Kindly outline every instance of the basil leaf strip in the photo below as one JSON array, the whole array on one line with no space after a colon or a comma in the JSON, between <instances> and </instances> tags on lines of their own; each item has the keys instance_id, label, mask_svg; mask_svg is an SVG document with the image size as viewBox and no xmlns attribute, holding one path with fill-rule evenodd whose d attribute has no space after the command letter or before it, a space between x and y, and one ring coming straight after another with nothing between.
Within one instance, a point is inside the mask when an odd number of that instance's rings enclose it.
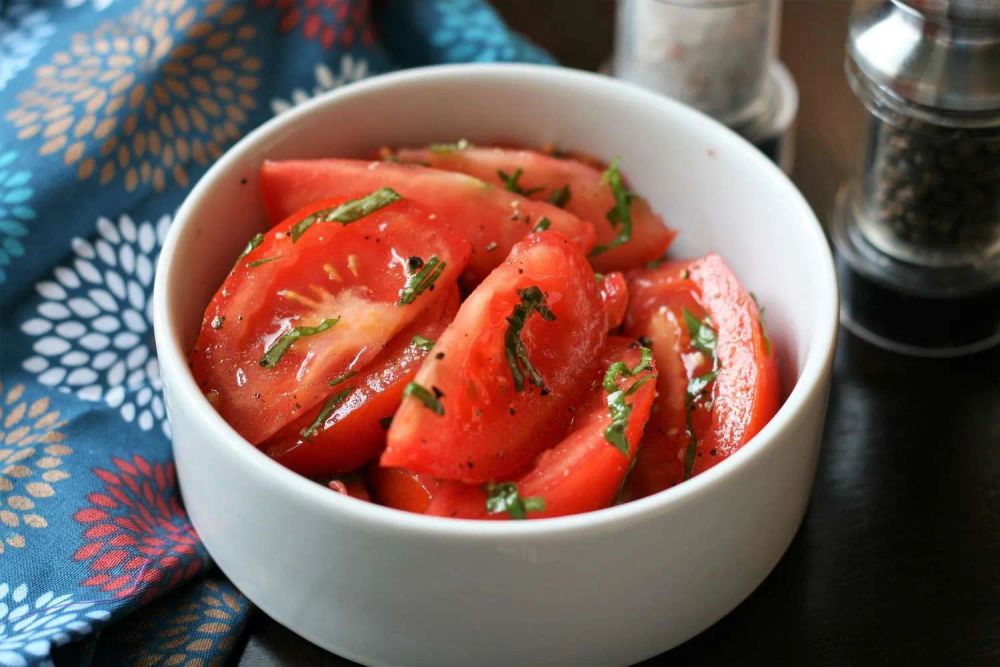
<instances>
[{"instance_id":1,"label":"basil leaf strip","mask_svg":"<svg viewBox=\"0 0 1000 667\"><path fill-rule=\"evenodd\" d=\"M498 177L504 182L504 186L506 190L526 197L543 190L543 186L526 190L518 182L523 173L523 168L517 167L513 174L508 174L502 170L497 170Z\"/></svg>"},{"instance_id":2,"label":"basil leaf strip","mask_svg":"<svg viewBox=\"0 0 1000 667\"><path fill-rule=\"evenodd\" d=\"M436 342L419 334L415 334L411 340L411 345L423 350L430 351Z\"/></svg>"},{"instance_id":3,"label":"basil leaf strip","mask_svg":"<svg viewBox=\"0 0 1000 667\"><path fill-rule=\"evenodd\" d=\"M282 357L295 341L302 337L316 335L329 329L338 322L340 317L330 319L325 319L318 325L314 327L304 326L297 327L287 332L271 344L258 364L266 368L272 368L277 365Z\"/></svg>"},{"instance_id":4,"label":"basil leaf strip","mask_svg":"<svg viewBox=\"0 0 1000 667\"><path fill-rule=\"evenodd\" d=\"M547 306L543 292L536 286L530 286L517 291L522 303L514 307L511 315L507 318L508 326L504 337L506 358L517 391L523 391L526 372L532 382L541 389L545 389L544 380L531 362L521 336L522 331L529 317L536 312L546 321L552 321L557 318Z\"/></svg>"},{"instance_id":5,"label":"basil leaf strip","mask_svg":"<svg viewBox=\"0 0 1000 667\"><path fill-rule=\"evenodd\" d=\"M444 406L436 396L430 391L416 382L408 383L403 392L403 398L411 396L419 400L429 409L437 415L444 415Z\"/></svg>"},{"instance_id":6,"label":"basil leaf strip","mask_svg":"<svg viewBox=\"0 0 1000 667\"><path fill-rule=\"evenodd\" d=\"M307 428L302 430L299 434L304 438L310 438L316 435L327 420L343 402L356 388L350 387L339 392L326 401L315 419Z\"/></svg>"},{"instance_id":7,"label":"basil leaf strip","mask_svg":"<svg viewBox=\"0 0 1000 667\"><path fill-rule=\"evenodd\" d=\"M431 288L440 276L447 265L436 256L432 256L422 267L420 271L410 276L400 295L398 306L410 304L421 294L426 290Z\"/></svg>"},{"instance_id":8,"label":"basil leaf strip","mask_svg":"<svg viewBox=\"0 0 1000 667\"><path fill-rule=\"evenodd\" d=\"M614 206L607 212L606 217L613 227L618 229L618 234L609 244L596 247L590 252L590 256L595 256L619 246L631 240L632 232L632 221L630 207L633 200L637 199L638 195L625 189L619 168L619 161L616 157L602 176L602 180L609 185L615 202Z\"/></svg>"},{"instance_id":9,"label":"basil leaf strip","mask_svg":"<svg viewBox=\"0 0 1000 667\"><path fill-rule=\"evenodd\" d=\"M304 233L316 223L329 222L339 222L346 225L356 221L402 198L399 194L390 188L384 187L364 197L347 201L337 206L317 211L291 226L289 233L293 243L299 239Z\"/></svg>"},{"instance_id":10,"label":"basil leaf strip","mask_svg":"<svg viewBox=\"0 0 1000 667\"><path fill-rule=\"evenodd\" d=\"M498 484L490 483L486 485L485 490L487 494L486 503L486 509L489 514L497 514L505 512L513 519L518 520L526 519L527 512L531 511L536 512L544 510L545 505L543 497L521 497L516 484L510 481Z\"/></svg>"}]
</instances>

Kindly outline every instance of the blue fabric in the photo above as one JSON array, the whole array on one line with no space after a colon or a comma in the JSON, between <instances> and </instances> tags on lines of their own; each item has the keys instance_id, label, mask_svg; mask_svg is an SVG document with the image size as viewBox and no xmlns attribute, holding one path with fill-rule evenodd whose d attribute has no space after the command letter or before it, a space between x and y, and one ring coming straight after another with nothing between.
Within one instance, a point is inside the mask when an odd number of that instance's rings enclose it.
<instances>
[{"instance_id":1,"label":"blue fabric","mask_svg":"<svg viewBox=\"0 0 1000 667\"><path fill-rule=\"evenodd\" d=\"M155 263L172 215L193 183L222 152L258 124L313 96L376 73L430 63L485 60L550 62L549 56L506 28L492 8L478 0L147 0L7 0L0 5L0 531L0 667L51 663L53 649L88 637L90 648L63 650L114 664L201 658L204 663L221 662L244 625L249 604L213 568L180 503L169 446L169 436L152 336L150 299Z\"/></svg>"}]
</instances>

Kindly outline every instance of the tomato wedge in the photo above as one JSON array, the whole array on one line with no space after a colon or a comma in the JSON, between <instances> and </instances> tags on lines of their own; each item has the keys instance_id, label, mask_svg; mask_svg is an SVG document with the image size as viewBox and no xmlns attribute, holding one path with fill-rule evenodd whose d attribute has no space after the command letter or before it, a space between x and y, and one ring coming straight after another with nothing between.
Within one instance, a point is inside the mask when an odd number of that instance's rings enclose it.
<instances>
[{"instance_id":1,"label":"tomato wedge","mask_svg":"<svg viewBox=\"0 0 1000 667\"><path fill-rule=\"evenodd\" d=\"M606 319L592 269L577 246L555 232L532 234L514 247L508 258L471 293L415 377L416 392L404 399L392 423L380 464L470 483L509 478L528 465L544 449L562 435L572 419L578 397L586 388L606 338Z\"/></svg>"},{"instance_id":2,"label":"tomato wedge","mask_svg":"<svg viewBox=\"0 0 1000 667\"><path fill-rule=\"evenodd\" d=\"M601 298L604 304L607 321L607 328L611 330L621 325L624 319L628 304L629 295L625 275L619 272L612 272L598 278L599 289Z\"/></svg>"},{"instance_id":3,"label":"tomato wedge","mask_svg":"<svg viewBox=\"0 0 1000 667\"><path fill-rule=\"evenodd\" d=\"M416 318L435 300L429 287L453 285L469 257L469 243L449 229L445 219L410 201L395 201L382 190L382 208L366 208L380 193L354 199L340 198L311 204L265 233L255 237L209 305L190 362L195 379L220 414L254 445L310 410L329 394L328 381L346 372L364 368L391 338ZM313 215L334 218L323 222ZM425 289L413 288L421 280Z\"/></svg>"},{"instance_id":4,"label":"tomato wedge","mask_svg":"<svg viewBox=\"0 0 1000 667\"><path fill-rule=\"evenodd\" d=\"M611 505L624 480L636 451L655 396L655 368L651 363L634 374L621 372L615 382L628 413L619 419L623 427L618 447L609 441L606 431L612 423L608 392L602 385L608 368L620 360L629 370L643 366L640 347L636 342L623 338L610 338L601 356L601 366L570 433L557 444L540 455L529 470L512 482L518 498L536 506L540 498L541 510L526 510L526 517L535 518L560 516L600 509ZM399 509L449 517L489 519L511 519L511 510L490 513L487 509L487 492L482 485L473 486L456 482L442 482L406 471L381 468L376 473L380 502Z\"/></svg>"},{"instance_id":5,"label":"tomato wedge","mask_svg":"<svg viewBox=\"0 0 1000 667\"><path fill-rule=\"evenodd\" d=\"M602 170L575 159L557 157L534 151L492 147L477 147L461 143L452 145L437 145L425 148L403 149L388 153L389 158L404 162L425 164L435 168L467 174L487 182L519 192L532 199L559 203L569 212L590 223L595 227L597 248L612 246L622 232L621 226L612 224L608 216L616 207L616 200L611 181ZM626 270L662 257L676 234L653 212L645 199L634 195L629 203L631 231L627 241L605 251L592 253L591 262L597 271Z\"/></svg>"},{"instance_id":6,"label":"tomato wedge","mask_svg":"<svg viewBox=\"0 0 1000 667\"><path fill-rule=\"evenodd\" d=\"M659 372L657 401L626 489L628 498L641 497L662 490L707 469L734 453L765 425L778 408L780 400L780 380L773 351L762 326L757 304L718 255L708 255L700 260L670 263L655 269L639 270L629 273L630 302L624 329L627 335L649 339Z\"/></svg>"},{"instance_id":7,"label":"tomato wedge","mask_svg":"<svg viewBox=\"0 0 1000 667\"><path fill-rule=\"evenodd\" d=\"M404 387L413 378L433 343L452 320L459 307L458 286L451 284L438 291L434 302L407 327L397 334L374 360L354 376L345 378L334 386L322 404L290 423L260 446L264 452L287 467L306 476L315 477L352 471L378 455L385 443L388 425L382 422L391 418L401 400Z\"/></svg>"},{"instance_id":8,"label":"tomato wedge","mask_svg":"<svg viewBox=\"0 0 1000 667\"><path fill-rule=\"evenodd\" d=\"M560 232L586 252L594 246L594 232L590 225L571 214L547 203L531 201L468 176L415 165L340 159L268 161L261 167L261 184L266 205L273 220L280 219L304 205L321 198L334 197L358 191L389 187L455 222L471 244L472 252L463 282L470 287L476 285L504 260L515 243L530 233L542 218L548 218L551 230Z\"/></svg>"}]
</instances>

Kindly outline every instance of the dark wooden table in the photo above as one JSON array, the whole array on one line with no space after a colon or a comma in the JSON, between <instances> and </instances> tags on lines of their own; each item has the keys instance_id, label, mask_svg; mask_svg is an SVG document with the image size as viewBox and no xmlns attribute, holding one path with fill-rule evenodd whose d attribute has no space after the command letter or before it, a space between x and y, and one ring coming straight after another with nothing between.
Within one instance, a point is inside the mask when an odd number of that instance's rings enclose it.
<instances>
[{"instance_id":1,"label":"dark wooden table","mask_svg":"<svg viewBox=\"0 0 1000 667\"><path fill-rule=\"evenodd\" d=\"M810 509L789 551L761 587L731 614L701 635L647 664L692 665L857 665L1000 665L1000 349L959 360L923 360L886 353L842 331L824 443ZM781 52L801 91L794 179L822 219L828 215L836 188L853 170L861 142L861 112L841 74L848 3L844 0L785 0ZM610 53L614 3L609 0L503 0L495 3L511 24L551 50L563 64L595 70ZM258 611L251 622L249 638L237 661L240 666L353 664L302 640Z\"/></svg>"}]
</instances>

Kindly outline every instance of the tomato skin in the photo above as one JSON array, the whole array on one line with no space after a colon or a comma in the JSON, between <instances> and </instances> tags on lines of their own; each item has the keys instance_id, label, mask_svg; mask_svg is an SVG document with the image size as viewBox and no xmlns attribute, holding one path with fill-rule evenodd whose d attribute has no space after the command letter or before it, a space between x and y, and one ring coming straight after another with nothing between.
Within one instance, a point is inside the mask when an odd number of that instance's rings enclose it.
<instances>
[{"instance_id":1,"label":"tomato skin","mask_svg":"<svg viewBox=\"0 0 1000 667\"><path fill-rule=\"evenodd\" d=\"M380 465L400 467L441 478L473 483L509 478L529 464L545 447L561 436L572 419L575 402L590 380L606 338L605 316L593 272L577 246L553 231L531 235L516 245L507 259L467 297L451 325L439 338L434 356L427 359L414 380L429 391L437 387L445 414L436 414L415 397L404 399L393 421ZM505 353L505 336L512 311L523 302L519 291L531 287L540 288L555 319L550 322L537 313L528 317L520 336L528 356L546 384L546 393L526 379L522 391L517 391Z\"/></svg>"},{"instance_id":2,"label":"tomato skin","mask_svg":"<svg viewBox=\"0 0 1000 667\"><path fill-rule=\"evenodd\" d=\"M629 498L646 496L684 480L686 451L690 440L686 422L685 390L689 379L712 369L708 360L697 361L683 320L683 308L700 318L708 314L717 335L716 352L721 370L710 386L710 411L701 402L692 410L691 421L698 441L691 474L707 470L739 449L768 422L780 405L781 387L776 361L762 327L757 304L718 255L711 254L698 260L666 264L658 268L632 271L628 276L631 299L624 328L627 335L649 338L660 373L658 384L659 395L634 469L627 483Z\"/></svg>"},{"instance_id":3,"label":"tomato skin","mask_svg":"<svg viewBox=\"0 0 1000 667\"><path fill-rule=\"evenodd\" d=\"M459 307L458 287L452 283L437 291L435 301L408 326L397 334L373 361L354 376L327 390L333 395L350 387L356 388L328 419L315 435L307 439L300 434L311 425L322 408L318 406L287 425L261 445L262 450L284 466L309 477L318 477L352 471L378 455L385 443L387 429L380 424L383 418L391 417L399 405L404 387L414 376L428 352L411 344L415 334L435 341L453 318Z\"/></svg>"},{"instance_id":4,"label":"tomato skin","mask_svg":"<svg viewBox=\"0 0 1000 667\"><path fill-rule=\"evenodd\" d=\"M646 382L625 401L632 407L626 432L630 453L629 458L606 441L604 431L611 421L607 400L608 394L601 385L606 370L614 361L623 360L631 369L640 363L641 355L638 344L628 339L611 337L602 353L600 365L570 432L551 448L540 454L530 468L514 480L521 496L542 498L545 504L544 511L529 512L528 518L563 516L600 509L612 505L634 457L654 400L656 369L651 367L630 378L619 378L619 389L626 389L638 382ZM390 506L416 512L448 517L502 520L511 518L507 513L489 514L486 510L486 493L481 485L470 485L452 481L441 482L406 471L395 469L396 475L380 479L384 496L393 499L399 497L409 498L409 491L419 485L419 502L401 502L395 499Z\"/></svg>"},{"instance_id":5,"label":"tomato skin","mask_svg":"<svg viewBox=\"0 0 1000 667\"><path fill-rule=\"evenodd\" d=\"M562 233L586 253L595 245L595 236L592 226L563 210L543 202L532 201L468 176L417 165L342 159L267 161L261 167L260 179L266 205L273 220L279 219L309 202L360 190L372 191L387 186L454 222L471 244L472 253L462 282L469 287L476 285L504 260L515 243L530 233L540 218L547 217L551 223L550 229Z\"/></svg>"},{"instance_id":6,"label":"tomato skin","mask_svg":"<svg viewBox=\"0 0 1000 667\"><path fill-rule=\"evenodd\" d=\"M423 475L399 468L373 467L369 474L368 480L374 492L375 500L381 505L415 513L424 514L434 496L442 483L429 475Z\"/></svg>"},{"instance_id":7,"label":"tomato skin","mask_svg":"<svg viewBox=\"0 0 1000 667\"><path fill-rule=\"evenodd\" d=\"M605 307L605 312L608 330L614 329L622 324L628 306L629 296L626 278L621 272L613 272L605 275L599 282L600 295Z\"/></svg>"},{"instance_id":8,"label":"tomato skin","mask_svg":"<svg viewBox=\"0 0 1000 667\"><path fill-rule=\"evenodd\" d=\"M498 172L503 171L509 176L522 169L518 184L526 193L536 188L542 189L527 196L532 199L547 201L553 191L568 185L571 194L564 209L594 225L598 246L611 244L618 232L607 219L608 212L614 208L615 203L611 188L602 177L603 169L576 159L556 157L535 151L504 148L471 146L462 150L440 151L427 148L403 149L390 153L392 157L403 162L427 164L435 168L464 173L502 187L504 183ZM650 207L645 199L637 198L631 205L633 228L631 240L618 247L592 257L591 262L597 271L625 270L662 257L676 235Z\"/></svg>"},{"instance_id":9,"label":"tomato skin","mask_svg":"<svg viewBox=\"0 0 1000 667\"><path fill-rule=\"evenodd\" d=\"M334 206L352 197L314 203L267 231L259 245L239 260L207 308L200 333L189 359L194 377L218 412L245 438L256 445L322 401L329 392L328 381L345 372L365 367L394 335L409 324L434 301L433 292L425 292L408 305L398 307L399 295L409 276L406 258L438 256L447 265L436 283L440 288L455 282L469 256L469 243L449 229L448 221L409 201L397 201L345 226L335 222L317 223L293 243L289 228L313 212ZM267 349L287 331L300 326L315 326L339 316L340 320L324 332L296 339L272 368L260 363Z\"/></svg>"}]
</instances>

